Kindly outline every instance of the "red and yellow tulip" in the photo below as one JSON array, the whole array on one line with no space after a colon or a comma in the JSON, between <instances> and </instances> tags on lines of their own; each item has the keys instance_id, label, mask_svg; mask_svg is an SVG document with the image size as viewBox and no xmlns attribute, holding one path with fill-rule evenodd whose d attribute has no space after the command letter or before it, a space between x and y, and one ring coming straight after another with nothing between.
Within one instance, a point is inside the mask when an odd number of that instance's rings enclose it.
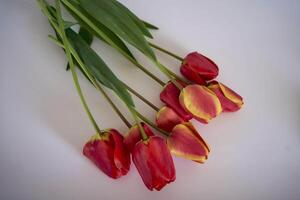
<instances>
[{"instance_id":1,"label":"red and yellow tulip","mask_svg":"<svg viewBox=\"0 0 300 200\"><path fill-rule=\"evenodd\" d=\"M186 111L184 109L180 104L179 100L180 90L181 89L177 88L175 84L170 81L164 86L164 87L161 93L160 92L160 97L161 101L174 110L183 120L187 121L191 119L192 119L192 115L191 115ZM180 82L184 88L185 85L184 84Z\"/></svg>"},{"instance_id":2,"label":"red and yellow tulip","mask_svg":"<svg viewBox=\"0 0 300 200\"><path fill-rule=\"evenodd\" d=\"M211 80L217 77L219 72L218 66L210 59L203 55L196 52L192 52L185 57L180 68L180 73L184 76L189 80L201 85L205 85L207 80Z\"/></svg>"},{"instance_id":3,"label":"red and yellow tulip","mask_svg":"<svg viewBox=\"0 0 300 200\"><path fill-rule=\"evenodd\" d=\"M207 158L208 158L208 154L210 150L208 146L194 127L190 122L186 122L177 125L174 127L169 136L167 139L167 143L171 153L177 156L192 160L196 162L203 163L204 163Z\"/></svg>"},{"instance_id":4,"label":"red and yellow tulip","mask_svg":"<svg viewBox=\"0 0 300 200\"><path fill-rule=\"evenodd\" d=\"M175 169L172 157L168 148L165 140L157 136L151 136L145 141L141 141L136 144L133 150L132 155L133 162L135 165L144 183L148 189L152 191L154 189L160 191L165 185L174 181L176 177Z\"/></svg>"},{"instance_id":5,"label":"red and yellow tulip","mask_svg":"<svg viewBox=\"0 0 300 200\"><path fill-rule=\"evenodd\" d=\"M131 152L136 144L137 143L142 140L142 139L139 127L136 123L134 126L132 126L124 137L124 143L127 149ZM142 126L146 135L150 137L150 136L154 136L153 132L152 131L148 125L144 123L141 123Z\"/></svg>"},{"instance_id":6,"label":"red and yellow tulip","mask_svg":"<svg viewBox=\"0 0 300 200\"><path fill-rule=\"evenodd\" d=\"M213 118L217 116L222 110L221 104L217 96L210 90L206 87L201 85L194 84L190 85L189 85L182 89L181 93L179 98L180 104L187 112L200 122L207 123Z\"/></svg>"},{"instance_id":7,"label":"red and yellow tulip","mask_svg":"<svg viewBox=\"0 0 300 200\"><path fill-rule=\"evenodd\" d=\"M217 81L213 81L209 83L208 88L214 92L217 96L219 99L219 100L221 103L223 111L232 112L239 110L242 106L244 104L243 99L240 95L235 92L223 84Z\"/></svg>"},{"instance_id":8,"label":"red and yellow tulip","mask_svg":"<svg viewBox=\"0 0 300 200\"><path fill-rule=\"evenodd\" d=\"M97 134L92 137L85 145L83 149L83 154L89 159L103 172L108 176L112 178L116 179L124 175L126 175L129 170L130 166L130 155L123 143L123 137L117 130L113 129L107 129L101 134Z\"/></svg>"},{"instance_id":9,"label":"red and yellow tulip","mask_svg":"<svg viewBox=\"0 0 300 200\"><path fill-rule=\"evenodd\" d=\"M158 127L168 132L171 132L175 125L185 122L185 120L180 117L173 109L167 106L163 106L158 112L156 116L156 123Z\"/></svg>"}]
</instances>

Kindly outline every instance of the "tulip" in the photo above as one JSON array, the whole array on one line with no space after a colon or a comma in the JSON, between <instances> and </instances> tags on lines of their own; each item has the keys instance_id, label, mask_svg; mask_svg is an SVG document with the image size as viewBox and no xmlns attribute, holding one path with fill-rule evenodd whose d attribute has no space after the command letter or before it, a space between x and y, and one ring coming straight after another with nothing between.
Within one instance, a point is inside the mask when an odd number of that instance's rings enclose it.
<instances>
[{"instance_id":1,"label":"tulip","mask_svg":"<svg viewBox=\"0 0 300 200\"><path fill-rule=\"evenodd\" d=\"M214 92L216 94L220 101L222 106L223 111L232 112L236 111L240 109L244 103L243 102L243 98L235 92L223 84L219 82L215 81L213 81L209 83L208 88Z\"/></svg>"},{"instance_id":2,"label":"tulip","mask_svg":"<svg viewBox=\"0 0 300 200\"><path fill-rule=\"evenodd\" d=\"M133 149L136 144L137 143L142 140L142 138L139 127L136 123L134 126L132 126L124 137L124 143L126 147L129 152L132 152ZM144 130L144 131L148 137L153 136L154 136L153 132L152 131L148 125L142 122L141 124Z\"/></svg>"},{"instance_id":3,"label":"tulip","mask_svg":"<svg viewBox=\"0 0 300 200\"><path fill-rule=\"evenodd\" d=\"M210 151L208 146L190 122L186 122L177 125L174 127L171 133L167 139L167 143L170 150L172 154L176 156L181 157L195 161L195 162L204 163L207 158Z\"/></svg>"},{"instance_id":4,"label":"tulip","mask_svg":"<svg viewBox=\"0 0 300 200\"><path fill-rule=\"evenodd\" d=\"M160 99L177 113L184 121L188 121L188 120L192 119L192 115L185 111L183 107L181 106L179 101L180 89L178 89L175 85L175 84L170 81L164 87L161 93L160 94ZM180 82L183 86L185 86L184 84Z\"/></svg>"},{"instance_id":5,"label":"tulip","mask_svg":"<svg viewBox=\"0 0 300 200\"><path fill-rule=\"evenodd\" d=\"M113 129L107 129L101 134L97 134L92 137L85 145L83 149L83 154L89 159L103 172L108 176L112 178L116 179L124 175L126 175L129 170L130 166L130 155L123 143L123 137L117 130Z\"/></svg>"},{"instance_id":6,"label":"tulip","mask_svg":"<svg viewBox=\"0 0 300 200\"><path fill-rule=\"evenodd\" d=\"M184 76L189 80L201 85L205 85L205 84L207 80L211 80L217 77L219 72L218 66L211 60L203 55L200 54L196 52L192 52L185 57L180 68L180 71L182 74Z\"/></svg>"},{"instance_id":7,"label":"tulip","mask_svg":"<svg viewBox=\"0 0 300 200\"><path fill-rule=\"evenodd\" d=\"M207 87L195 84L191 85L189 85L182 89L179 99L181 106L190 114L196 119L201 122L206 123L207 123L213 118L217 116L222 110L221 104L217 96L210 90Z\"/></svg>"},{"instance_id":8,"label":"tulip","mask_svg":"<svg viewBox=\"0 0 300 200\"><path fill-rule=\"evenodd\" d=\"M132 153L132 158L135 165L144 183L148 189L152 191L154 189L158 191L162 189L165 185L174 181L176 177L175 173L175 169L172 157L168 148L165 140L157 136L151 136L145 141L139 141L135 146Z\"/></svg>"},{"instance_id":9,"label":"tulip","mask_svg":"<svg viewBox=\"0 0 300 200\"><path fill-rule=\"evenodd\" d=\"M185 120L180 117L173 109L167 106L163 106L158 112L156 116L156 123L158 127L168 132L171 132L174 126L181 123L185 122Z\"/></svg>"}]
</instances>

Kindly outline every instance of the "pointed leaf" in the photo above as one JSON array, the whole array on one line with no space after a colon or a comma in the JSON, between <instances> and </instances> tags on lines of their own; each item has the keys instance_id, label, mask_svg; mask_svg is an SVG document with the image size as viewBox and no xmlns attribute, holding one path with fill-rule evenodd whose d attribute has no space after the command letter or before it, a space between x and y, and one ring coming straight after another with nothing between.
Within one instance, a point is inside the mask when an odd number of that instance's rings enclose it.
<instances>
[{"instance_id":1,"label":"pointed leaf","mask_svg":"<svg viewBox=\"0 0 300 200\"><path fill-rule=\"evenodd\" d=\"M69 5L66 5L64 1L63 4L68 11L80 24L83 27L87 30L92 34L101 40L109 44L109 45L113 45L112 44L116 46L123 52L128 56L133 59L136 60L133 55L123 41L116 35L102 24L97 21L92 17L84 10L79 7L79 4L74 1L70 0L68 0ZM86 16L95 26L95 28L99 31L96 31L92 28L83 20L69 7L71 5L79 14ZM110 39L110 42L106 41L99 33L100 32L108 38Z\"/></svg>"},{"instance_id":2,"label":"pointed leaf","mask_svg":"<svg viewBox=\"0 0 300 200\"><path fill-rule=\"evenodd\" d=\"M54 21L57 22L56 12L56 8L55 8L52 6L47 5L46 7L48 10ZM63 24L64 22L64 27L65 29L69 28L74 25L78 24L79 23L75 22L66 21L64 19Z\"/></svg>"},{"instance_id":3,"label":"pointed leaf","mask_svg":"<svg viewBox=\"0 0 300 200\"><path fill-rule=\"evenodd\" d=\"M93 35L84 28L82 27L80 27L79 32L79 34L86 43L90 46L93 40ZM77 61L73 58L73 55L72 57L74 61L74 63L77 67L78 65ZM69 64L68 62L66 69L68 71L70 68Z\"/></svg>"},{"instance_id":4,"label":"pointed leaf","mask_svg":"<svg viewBox=\"0 0 300 200\"><path fill-rule=\"evenodd\" d=\"M158 30L159 28L154 25L149 23L150 22L142 21L147 28L149 29Z\"/></svg>"},{"instance_id":5,"label":"pointed leaf","mask_svg":"<svg viewBox=\"0 0 300 200\"><path fill-rule=\"evenodd\" d=\"M115 0L111 0L111 2L117 6L120 10L120 12L124 12L124 14L126 14L132 19L142 32L144 35L150 38L153 38L151 34L148 30L143 22L132 12L126 7L122 4L119 2Z\"/></svg>"},{"instance_id":6,"label":"pointed leaf","mask_svg":"<svg viewBox=\"0 0 300 200\"><path fill-rule=\"evenodd\" d=\"M120 80L118 79L110 69L104 62L90 46L81 38L79 34L70 29L66 29L66 34L70 42L77 52L81 58L87 68L93 75L96 79L102 83L107 87L111 89L128 105L134 107L134 103L131 96Z\"/></svg>"},{"instance_id":7,"label":"pointed leaf","mask_svg":"<svg viewBox=\"0 0 300 200\"><path fill-rule=\"evenodd\" d=\"M66 29L72 27L74 25L79 24L77 22L63 21L64 25L65 30Z\"/></svg>"},{"instance_id":8,"label":"pointed leaf","mask_svg":"<svg viewBox=\"0 0 300 200\"><path fill-rule=\"evenodd\" d=\"M156 58L154 53L145 39L143 34L140 29L132 19L117 6L111 1L103 0L80 0L80 6L99 22L101 23L123 39L134 46L152 60L156 62Z\"/></svg>"},{"instance_id":9,"label":"pointed leaf","mask_svg":"<svg viewBox=\"0 0 300 200\"><path fill-rule=\"evenodd\" d=\"M89 45L91 45L93 40L93 36L88 30L83 27L80 27L79 32L79 34L84 41Z\"/></svg>"}]
</instances>

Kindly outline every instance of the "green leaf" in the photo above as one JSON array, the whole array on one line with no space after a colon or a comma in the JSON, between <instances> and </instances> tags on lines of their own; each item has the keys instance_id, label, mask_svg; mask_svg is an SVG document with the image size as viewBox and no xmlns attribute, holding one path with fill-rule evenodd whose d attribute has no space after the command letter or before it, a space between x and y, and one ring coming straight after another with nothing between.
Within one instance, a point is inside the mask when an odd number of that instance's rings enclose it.
<instances>
[{"instance_id":1,"label":"green leaf","mask_svg":"<svg viewBox=\"0 0 300 200\"><path fill-rule=\"evenodd\" d=\"M97 21L90 16L87 12L79 7L79 4L74 1L70 0L68 0L68 3L72 5L76 11L87 17L95 26L100 32L110 39L112 43L128 56L133 59L136 60L132 53L131 52L122 40L116 35L102 24ZM68 11L80 24L83 27L92 34L97 37L101 40L111 45L110 42L106 41L99 33L92 28L83 20L72 10L70 9L68 5L67 5L63 2L65 7Z\"/></svg>"},{"instance_id":2,"label":"green leaf","mask_svg":"<svg viewBox=\"0 0 300 200\"><path fill-rule=\"evenodd\" d=\"M77 22L63 21L64 25L65 30L66 29L69 28L74 25L79 24Z\"/></svg>"},{"instance_id":3,"label":"green leaf","mask_svg":"<svg viewBox=\"0 0 300 200\"><path fill-rule=\"evenodd\" d=\"M57 9L52 6L48 5L46 7L48 10L51 16L56 23L57 23L56 10ZM63 24L64 22L64 27L65 29L69 28L74 25L78 24L79 23L75 22L66 21L64 19Z\"/></svg>"},{"instance_id":4,"label":"green leaf","mask_svg":"<svg viewBox=\"0 0 300 200\"><path fill-rule=\"evenodd\" d=\"M85 40L88 45L92 45L91 44L93 40L93 35L84 28L82 27L80 27L79 31L79 35ZM47 8L52 17L55 22L57 22L56 9L55 7L51 6L48 5ZM64 25L66 29L70 28L73 25L78 23L76 21L76 23L64 21L65 24ZM58 41L62 43L62 40L59 35L53 27L52 27L55 32L56 37ZM66 71L68 71L70 69L69 62L66 67ZM72 57L75 65L78 66L78 64L76 60ZM65 26L68 24L69 24L69 26Z\"/></svg>"},{"instance_id":5,"label":"green leaf","mask_svg":"<svg viewBox=\"0 0 300 200\"><path fill-rule=\"evenodd\" d=\"M114 74L101 58L98 55L93 49L91 49L89 45L81 38L79 34L70 29L66 29L66 34L71 44L74 48L80 57L87 68L93 75L96 79L102 83L102 84L111 89L128 105L132 107L134 107L134 103L131 96L123 84Z\"/></svg>"},{"instance_id":6,"label":"green leaf","mask_svg":"<svg viewBox=\"0 0 300 200\"><path fill-rule=\"evenodd\" d=\"M91 45L93 40L93 36L88 30L83 27L80 27L79 32L79 34L84 41L90 46Z\"/></svg>"},{"instance_id":7,"label":"green leaf","mask_svg":"<svg viewBox=\"0 0 300 200\"><path fill-rule=\"evenodd\" d=\"M94 18L113 32L120 37L137 48L138 49L153 61L157 61L154 52L153 52L140 29L132 19L110 0L80 0L80 6L90 14Z\"/></svg>"},{"instance_id":8,"label":"green leaf","mask_svg":"<svg viewBox=\"0 0 300 200\"><path fill-rule=\"evenodd\" d=\"M90 46L92 43L93 39L93 35L84 28L82 27L80 27L79 32L79 34L86 43ZM76 66L78 66L78 64L76 60L72 57ZM66 69L68 71L70 68L70 66L68 62Z\"/></svg>"},{"instance_id":9,"label":"green leaf","mask_svg":"<svg viewBox=\"0 0 300 200\"><path fill-rule=\"evenodd\" d=\"M144 35L150 38L153 38L151 34L148 30L144 23L132 12L129 9L119 2L115 0L109 0L119 8L120 12L124 12L124 14L126 14L132 19L142 32Z\"/></svg>"},{"instance_id":10,"label":"green leaf","mask_svg":"<svg viewBox=\"0 0 300 200\"><path fill-rule=\"evenodd\" d=\"M90 46L92 43L93 39L93 35L84 28L82 27L80 27L79 32L79 34L86 43ZM70 68L69 62L66 67L66 71L68 71ZM75 65L78 66L78 64L76 60L72 57Z\"/></svg>"},{"instance_id":11,"label":"green leaf","mask_svg":"<svg viewBox=\"0 0 300 200\"><path fill-rule=\"evenodd\" d=\"M150 22L143 21L143 22L148 29L158 30L159 28L154 25L149 23Z\"/></svg>"}]
</instances>

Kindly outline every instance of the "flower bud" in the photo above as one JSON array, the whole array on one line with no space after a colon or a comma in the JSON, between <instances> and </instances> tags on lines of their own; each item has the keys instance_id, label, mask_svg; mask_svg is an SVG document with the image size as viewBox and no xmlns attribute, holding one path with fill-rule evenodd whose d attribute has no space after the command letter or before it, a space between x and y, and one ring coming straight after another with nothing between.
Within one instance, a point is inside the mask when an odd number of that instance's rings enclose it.
<instances>
[{"instance_id":1,"label":"flower bud","mask_svg":"<svg viewBox=\"0 0 300 200\"><path fill-rule=\"evenodd\" d=\"M185 122L173 109L167 106L163 106L158 112L156 116L156 123L158 127L168 132L171 132L174 126L181 123Z\"/></svg>"},{"instance_id":2,"label":"flower bud","mask_svg":"<svg viewBox=\"0 0 300 200\"><path fill-rule=\"evenodd\" d=\"M185 121L192 119L192 115L191 115L187 112L184 109L180 104L179 99L180 91L175 85L175 84L170 81L164 86L164 87L161 93L160 92L160 97L161 101L171 108ZM183 83L181 84L184 86L185 86Z\"/></svg>"},{"instance_id":3,"label":"flower bud","mask_svg":"<svg viewBox=\"0 0 300 200\"><path fill-rule=\"evenodd\" d=\"M217 77L219 72L218 66L211 60L203 55L200 54L196 52L192 52L185 57L180 68L180 71L182 74L184 76L189 80L201 85L205 84L207 80L211 80Z\"/></svg>"},{"instance_id":4,"label":"flower bud","mask_svg":"<svg viewBox=\"0 0 300 200\"><path fill-rule=\"evenodd\" d=\"M83 154L88 158L103 172L108 176L115 179L127 174L129 170L130 166L130 155L123 143L123 137L117 130L113 129L107 129L102 135L97 134L92 137L85 145L83 149Z\"/></svg>"},{"instance_id":5,"label":"flower bud","mask_svg":"<svg viewBox=\"0 0 300 200\"><path fill-rule=\"evenodd\" d=\"M132 153L132 158L135 165L144 183L148 189L152 191L154 189L158 190L158 191L162 189L165 185L174 181L176 177L175 173L175 169L172 157L168 148L165 140L157 136L150 136L147 141L139 141L135 146Z\"/></svg>"},{"instance_id":6,"label":"flower bud","mask_svg":"<svg viewBox=\"0 0 300 200\"><path fill-rule=\"evenodd\" d=\"M214 92L217 96L219 99L219 100L221 103L223 111L232 112L239 110L242 106L244 104L243 99L242 97L232 90L223 84L219 82L215 81L213 81L209 83L208 88Z\"/></svg>"},{"instance_id":7,"label":"flower bud","mask_svg":"<svg viewBox=\"0 0 300 200\"><path fill-rule=\"evenodd\" d=\"M131 152L136 144L137 143L142 140L142 138L139 127L136 123L134 126L132 126L124 137L124 143L127 149ZM152 131L148 125L144 123L141 123L142 126L147 136L149 136L149 137L154 135Z\"/></svg>"},{"instance_id":8,"label":"flower bud","mask_svg":"<svg viewBox=\"0 0 300 200\"><path fill-rule=\"evenodd\" d=\"M182 89L181 93L180 94L179 100L182 107L197 120L204 123L208 123L211 119L215 117L220 113L221 113L222 109L220 102L217 96L210 90L207 87L195 84L191 85L189 85Z\"/></svg>"},{"instance_id":9,"label":"flower bud","mask_svg":"<svg viewBox=\"0 0 300 200\"><path fill-rule=\"evenodd\" d=\"M207 158L210 151L208 146L190 122L186 122L177 125L174 127L170 135L167 140L167 143L171 153L179 157L181 157L195 161L195 162L204 163Z\"/></svg>"}]
</instances>

